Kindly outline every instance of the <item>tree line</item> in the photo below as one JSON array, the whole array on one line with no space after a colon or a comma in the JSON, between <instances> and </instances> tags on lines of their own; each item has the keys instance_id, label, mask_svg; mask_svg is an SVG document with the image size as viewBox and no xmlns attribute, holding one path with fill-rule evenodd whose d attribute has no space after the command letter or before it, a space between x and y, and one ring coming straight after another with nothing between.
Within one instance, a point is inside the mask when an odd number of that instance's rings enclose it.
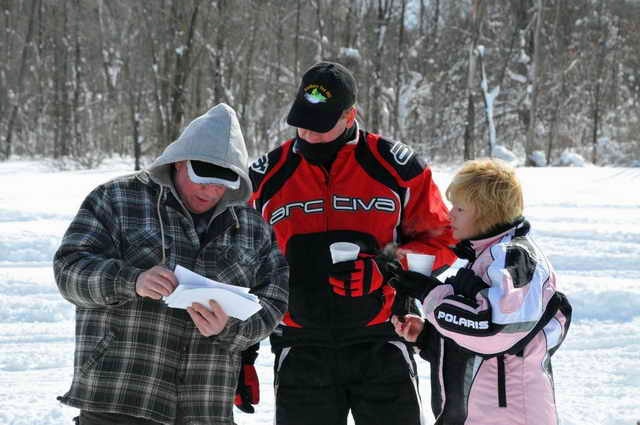
<instances>
[{"instance_id":1,"label":"tree line","mask_svg":"<svg viewBox=\"0 0 640 425\"><path fill-rule=\"evenodd\" d=\"M89 166L112 154L131 155L139 168L141 158L155 155L176 138L184 124L216 103L226 102L237 110L251 156L256 156L294 134L284 121L304 69L322 59L338 61L352 69L359 83L359 119L367 129L408 143L431 161L447 161L493 154L498 145L512 151L529 162L541 151L547 163L555 163L563 151L577 152L595 164L630 164L640 153L640 3L633 0L157 0L0 0L0 159L19 157L69 158Z\"/></svg>"}]
</instances>

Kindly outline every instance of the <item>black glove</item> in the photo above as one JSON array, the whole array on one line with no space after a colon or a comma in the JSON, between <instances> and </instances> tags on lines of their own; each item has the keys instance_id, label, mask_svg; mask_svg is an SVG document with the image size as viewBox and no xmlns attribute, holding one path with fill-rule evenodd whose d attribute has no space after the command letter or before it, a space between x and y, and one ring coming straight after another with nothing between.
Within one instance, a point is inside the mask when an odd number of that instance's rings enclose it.
<instances>
[{"instance_id":1,"label":"black glove","mask_svg":"<svg viewBox=\"0 0 640 425\"><path fill-rule=\"evenodd\" d=\"M466 268L460 268L455 276L448 277L444 282L453 286L454 294L463 296L470 299L474 299L479 291L490 287L478 276L470 269Z\"/></svg>"},{"instance_id":2,"label":"black glove","mask_svg":"<svg viewBox=\"0 0 640 425\"><path fill-rule=\"evenodd\" d=\"M430 276L426 276L420 273L401 269L397 269L393 274L388 283L397 290L397 296L409 296L423 301L431 290L437 286L442 284L442 282L435 278Z\"/></svg>"},{"instance_id":3,"label":"black glove","mask_svg":"<svg viewBox=\"0 0 640 425\"><path fill-rule=\"evenodd\" d=\"M246 413L254 413L255 409L252 405L259 403L259 383L257 374L254 365L254 363L258 355L259 343L257 343L242 352L242 362L234 400L234 405L242 411Z\"/></svg>"},{"instance_id":4,"label":"black glove","mask_svg":"<svg viewBox=\"0 0 640 425\"><path fill-rule=\"evenodd\" d=\"M360 254L356 260L335 263L330 267L329 274L329 283L336 294L349 297L360 297L372 293L381 287L384 282L384 277L373 256L368 254Z\"/></svg>"}]
</instances>

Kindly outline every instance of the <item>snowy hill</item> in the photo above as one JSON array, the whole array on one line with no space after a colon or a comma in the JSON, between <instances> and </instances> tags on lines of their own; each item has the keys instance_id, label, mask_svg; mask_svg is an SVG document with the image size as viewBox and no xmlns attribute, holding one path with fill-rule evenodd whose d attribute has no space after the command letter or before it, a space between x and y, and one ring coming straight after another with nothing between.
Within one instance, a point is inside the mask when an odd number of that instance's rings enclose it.
<instances>
[{"instance_id":1,"label":"snowy hill","mask_svg":"<svg viewBox=\"0 0 640 425\"><path fill-rule=\"evenodd\" d=\"M568 338L553 360L557 397L561 422L565 425L635 425L640 419L640 257L640 169L586 168L520 168L518 172L525 186L526 215L532 223L534 236L557 269L560 289L568 295L574 307L574 321ZM39 162L14 161L0 164L0 425L54 425L70 423L77 410L60 405L55 398L67 391L72 375L74 323L74 308L59 295L53 279L51 259L65 230L84 197L96 185L113 177L131 172L129 166L117 163L97 170L58 172ZM262 400L254 416L235 411L238 425L271 424L273 419L272 356L265 340L258 361ZM425 405L429 406L428 367L420 360L421 388ZM435 177L441 189L445 188L454 170L435 168Z\"/></svg>"}]
</instances>

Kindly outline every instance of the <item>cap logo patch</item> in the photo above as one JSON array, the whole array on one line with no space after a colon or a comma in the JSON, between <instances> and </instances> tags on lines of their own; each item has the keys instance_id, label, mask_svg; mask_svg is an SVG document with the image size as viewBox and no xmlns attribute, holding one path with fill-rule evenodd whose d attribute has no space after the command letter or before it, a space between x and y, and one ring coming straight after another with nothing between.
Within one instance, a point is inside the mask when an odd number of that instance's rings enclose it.
<instances>
[{"instance_id":1,"label":"cap logo patch","mask_svg":"<svg viewBox=\"0 0 640 425\"><path fill-rule=\"evenodd\" d=\"M304 88L304 96L307 101L312 104L325 103L328 99L332 97L331 92L324 87L316 84L310 84Z\"/></svg>"}]
</instances>

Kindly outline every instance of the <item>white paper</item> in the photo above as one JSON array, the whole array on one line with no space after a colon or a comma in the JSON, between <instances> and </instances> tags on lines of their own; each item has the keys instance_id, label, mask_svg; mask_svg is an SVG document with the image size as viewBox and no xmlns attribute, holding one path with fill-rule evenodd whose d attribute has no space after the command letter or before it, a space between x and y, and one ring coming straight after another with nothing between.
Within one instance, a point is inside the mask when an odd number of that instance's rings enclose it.
<instances>
[{"instance_id":1,"label":"white paper","mask_svg":"<svg viewBox=\"0 0 640 425\"><path fill-rule=\"evenodd\" d=\"M179 283L173 293L163 299L169 307L185 309L190 306L196 301L209 309L209 300L213 299L218 302L227 315L237 318L244 321L262 308L256 296L249 293L249 288L240 287L219 282L212 280L178 265L175 270L175 274Z\"/></svg>"}]
</instances>

